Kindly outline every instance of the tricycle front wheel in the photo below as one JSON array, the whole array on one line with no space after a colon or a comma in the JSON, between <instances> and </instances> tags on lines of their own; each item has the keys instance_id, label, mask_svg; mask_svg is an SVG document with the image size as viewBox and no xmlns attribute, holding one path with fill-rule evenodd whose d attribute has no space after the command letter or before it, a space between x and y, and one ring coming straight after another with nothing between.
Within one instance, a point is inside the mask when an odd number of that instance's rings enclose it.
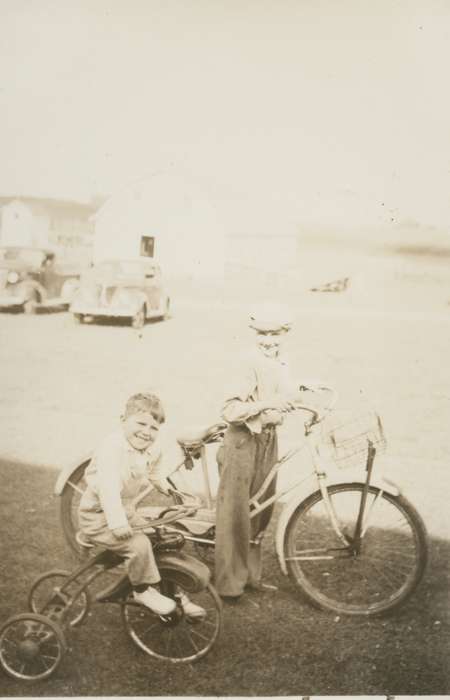
<instances>
[{"instance_id":1,"label":"tricycle front wheel","mask_svg":"<svg viewBox=\"0 0 450 700\"><path fill-rule=\"evenodd\" d=\"M5 623L0 630L0 665L7 674L16 679L26 681L33 681L45 679L53 673L59 665L66 647L64 636L60 626L43 615L27 613L14 616Z\"/></svg>"}]
</instances>

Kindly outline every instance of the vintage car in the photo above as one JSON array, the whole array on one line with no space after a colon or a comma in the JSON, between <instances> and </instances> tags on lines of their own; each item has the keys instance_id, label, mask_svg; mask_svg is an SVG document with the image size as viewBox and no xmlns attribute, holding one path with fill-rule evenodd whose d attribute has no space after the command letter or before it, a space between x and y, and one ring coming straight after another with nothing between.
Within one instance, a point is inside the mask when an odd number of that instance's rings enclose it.
<instances>
[{"instance_id":1,"label":"vintage car","mask_svg":"<svg viewBox=\"0 0 450 700\"><path fill-rule=\"evenodd\" d=\"M162 283L160 266L153 260L110 260L97 263L82 276L80 285L69 308L77 321L81 322L103 317L130 319L133 328L143 328L146 319L167 318L169 314L170 301Z\"/></svg>"},{"instance_id":2,"label":"vintage car","mask_svg":"<svg viewBox=\"0 0 450 700\"><path fill-rule=\"evenodd\" d=\"M58 262L53 251L43 248L11 246L0 247L0 308L18 308L29 314L33 313L39 308L61 306L68 308L79 282L80 272L73 265Z\"/></svg>"}]
</instances>

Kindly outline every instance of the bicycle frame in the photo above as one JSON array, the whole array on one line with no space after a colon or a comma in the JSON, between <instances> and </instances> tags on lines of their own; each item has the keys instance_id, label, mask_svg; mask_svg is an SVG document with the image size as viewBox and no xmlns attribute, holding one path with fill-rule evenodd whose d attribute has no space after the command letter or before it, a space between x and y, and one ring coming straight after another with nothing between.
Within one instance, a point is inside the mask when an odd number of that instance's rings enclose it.
<instances>
[{"instance_id":1,"label":"bicycle frame","mask_svg":"<svg viewBox=\"0 0 450 700\"><path fill-rule=\"evenodd\" d=\"M288 450L272 468L258 491L249 499L250 518L253 518L276 502L282 501L287 494L292 494L284 505L277 524L275 539L275 546L281 570L287 576L287 571L283 545L286 528L292 515L300 503L317 490L321 491L329 519L334 530L344 548L357 547L364 536L370 521L370 514L377 502L372 503L370 511L365 512L367 492L370 485L380 489L379 497L385 491L393 495L400 495L400 489L398 485L373 471L373 467L376 451L372 445L368 443L368 456L365 475L361 468L354 468L339 470L325 460L320 453L319 448L320 439L318 423L308 429L305 442ZM365 483L357 525L356 536L351 543L346 534L342 532L328 492L329 487L348 482ZM206 454L206 448L203 444L200 449L200 457L204 482L204 491L207 508L200 508L194 516L176 521L182 526L186 540L201 544L213 546L211 539L202 537L212 526L214 522L213 496L211 491ZM308 450L313 469L292 484L268 498L261 500L268 486L276 476L283 465L304 450Z\"/></svg>"}]
</instances>

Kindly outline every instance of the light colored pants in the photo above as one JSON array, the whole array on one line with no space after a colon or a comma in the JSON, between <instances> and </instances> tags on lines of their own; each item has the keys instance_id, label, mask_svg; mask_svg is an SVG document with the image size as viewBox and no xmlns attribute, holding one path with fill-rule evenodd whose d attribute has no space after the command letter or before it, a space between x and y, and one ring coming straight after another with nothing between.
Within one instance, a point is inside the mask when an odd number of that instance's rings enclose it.
<instances>
[{"instance_id":1,"label":"light colored pants","mask_svg":"<svg viewBox=\"0 0 450 700\"><path fill-rule=\"evenodd\" d=\"M222 596L239 596L243 591L246 584L256 583L261 579L262 565L261 544L251 545L250 540L267 528L273 511L272 505L250 520L249 498L257 492L266 477L278 459L277 437L275 428L266 429L260 434L252 434L246 426L230 426L225 433L223 447L218 456L220 479L216 509L215 584L218 591ZM265 491L264 497L267 498L274 494L276 485L275 477Z\"/></svg>"},{"instance_id":2,"label":"light colored pants","mask_svg":"<svg viewBox=\"0 0 450 700\"><path fill-rule=\"evenodd\" d=\"M124 540L118 540L106 526L93 534L89 532L89 526L88 521L91 514L84 512L83 515L83 529L89 537L89 541L95 544L115 552L124 557L127 571L130 580L133 586L145 584L153 584L160 581L160 576L150 540L144 533L134 533L131 538ZM92 519L98 515L92 512ZM132 520L130 523L132 527Z\"/></svg>"}]
</instances>

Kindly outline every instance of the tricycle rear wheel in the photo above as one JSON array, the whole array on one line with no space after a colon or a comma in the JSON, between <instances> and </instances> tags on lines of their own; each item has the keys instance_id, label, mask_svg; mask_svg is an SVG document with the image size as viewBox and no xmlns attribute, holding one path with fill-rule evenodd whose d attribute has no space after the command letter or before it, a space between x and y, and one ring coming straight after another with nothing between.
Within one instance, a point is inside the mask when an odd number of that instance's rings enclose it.
<instances>
[{"instance_id":1,"label":"tricycle rear wheel","mask_svg":"<svg viewBox=\"0 0 450 700\"><path fill-rule=\"evenodd\" d=\"M40 614L62 617L70 626L74 627L82 623L90 609L90 598L88 590L82 590L75 599L73 597L80 583L75 580L68 582L70 572L63 570L54 570L41 575L33 584L28 595L28 604L31 611Z\"/></svg>"}]
</instances>

